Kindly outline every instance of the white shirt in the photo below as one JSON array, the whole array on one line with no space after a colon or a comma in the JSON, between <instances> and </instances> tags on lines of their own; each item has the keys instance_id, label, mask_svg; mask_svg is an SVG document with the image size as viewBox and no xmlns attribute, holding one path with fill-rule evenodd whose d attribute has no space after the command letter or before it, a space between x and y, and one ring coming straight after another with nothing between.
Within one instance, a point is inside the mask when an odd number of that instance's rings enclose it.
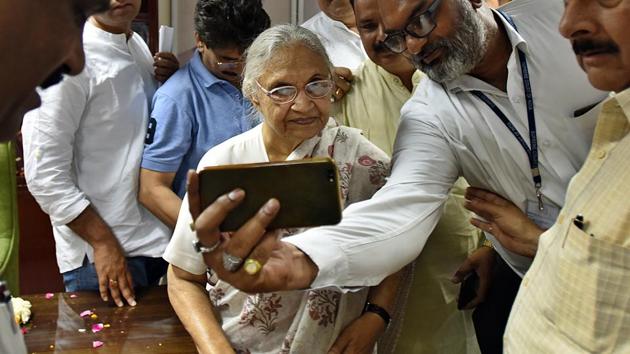
<instances>
[{"instance_id":1,"label":"white shirt","mask_svg":"<svg viewBox=\"0 0 630 354\"><path fill-rule=\"evenodd\" d=\"M349 29L341 22L332 19L322 12L319 12L308 20L304 22L301 26L308 29L317 34L326 50L329 57L333 65L337 67L346 67L354 71L357 67L367 59L367 55L364 49L359 35Z\"/></svg>"},{"instance_id":2,"label":"white shirt","mask_svg":"<svg viewBox=\"0 0 630 354\"><path fill-rule=\"evenodd\" d=\"M412 260L419 254L440 216L442 204L457 176L464 176L471 185L491 190L509 199L525 211L527 200L537 200L526 154L519 143L493 112L481 101L469 93L473 88L483 91L508 117L529 143L528 127L522 76L515 49L508 61L507 94L467 74L443 86L431 80L423 80L410 101L403 107L401 122L394 150L392 174L388 182L371 200L353 205L344 211L342 222L336 226L314 229L284 240L292 243L308 255L320 269L312 287L374 285ZM534 99L539 146L539 156L545 202L561 206L570 179L582 165L589 149L598 108L583 116L573 118L576 110L600 101L606 97L606 93L593 89L577 64L568 41L558 34L558 25L564 7L562 0L530 0L511 3L503 8L514 17L518 33L503 20L513 47L526 52ZM532 260L510 253L494 242L495 248L514 270L522 275Z\"/></svg>"},{"instance_id":3,"label":"white shirt","mask_svg":"<svg viewBox=\"0 0 630 354\"><path fill-rule=\"evenodd\" d=\"M26 114L22 130L24 141L25 171L29 189L43 210L50 215L56 244L58 266L62 273L80 267L85 255L92 261L92 248L65 225L76 218L90 203L113 231L127 256L160 257L168 242L170 231L138 203L137 199L139 171L150 104L157 85L152 76L152 57L144 41L135 32L128 40L124 34L112 34L101 30L88 22L85 26L83 37L86 60L85 70L77 77L66 77L63 82L42 92L42 107Z\"/></svg>"}]
</instances>

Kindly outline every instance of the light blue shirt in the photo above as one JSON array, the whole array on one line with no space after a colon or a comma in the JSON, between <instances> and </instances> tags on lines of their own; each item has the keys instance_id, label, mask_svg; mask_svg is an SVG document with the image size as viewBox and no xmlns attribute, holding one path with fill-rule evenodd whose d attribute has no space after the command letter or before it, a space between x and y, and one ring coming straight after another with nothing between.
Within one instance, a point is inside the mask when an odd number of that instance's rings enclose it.
<instances>
[{"instance_id":1,"label":"light blue shirt","mask_svg":"<svg viewBox=\"0 0 630 354\"><path fill-rule=\"evenodd\" d=\"M196 169L201 157L212 147L234 136L249 130L253 125L253 121L247 117L251 104L243 96L239 89L226 81L219 79L209 72L202 62L199 54L195 53L190 62L180 69L158 90L153 98L152 111L148 126L141 168L161 172L177 172L171 189L181 198L185 195L186 174L189 169Z\"/></svg>"}]
</instances>

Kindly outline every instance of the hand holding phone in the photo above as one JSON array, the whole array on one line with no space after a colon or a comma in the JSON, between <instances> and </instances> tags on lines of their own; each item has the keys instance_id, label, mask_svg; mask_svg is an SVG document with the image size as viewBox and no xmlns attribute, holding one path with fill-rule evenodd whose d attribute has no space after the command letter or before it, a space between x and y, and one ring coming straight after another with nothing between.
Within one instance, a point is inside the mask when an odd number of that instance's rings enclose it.
<instances>
[{"instance_id":1,"label":"hand holding phone","mask_svg":"<svg viewBox=\"0 0 630 354\"><path fill-rule=\"evenodd\" d=\"M221 225L221 231L235 231L254 215L266 201L274 197L280 201L280 210L268 229L306 227L336 224L341 220L341 204L338 171L333 161L328 158L310 159L271 163L263 163L215 166L203 169L199 174L199 187L202 210L206 208L220 196L237 188L245 190L245 200L228 215Z\"/></svg>"}]
</instances>

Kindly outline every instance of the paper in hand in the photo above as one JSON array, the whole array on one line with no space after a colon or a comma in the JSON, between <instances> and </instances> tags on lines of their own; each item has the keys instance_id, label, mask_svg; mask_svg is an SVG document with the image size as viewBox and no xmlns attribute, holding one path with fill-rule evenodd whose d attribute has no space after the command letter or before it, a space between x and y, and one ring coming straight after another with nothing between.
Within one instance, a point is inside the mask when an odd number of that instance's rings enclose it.
<instances>
[{"instance_id":1,"label":"paper in hand","mask_svg":"<svg viewBox=\"0 0 630 354\"><path fill-rule=\"evenodd\" d=\"M172 52L173 50L174 28L167 26L161 25L159 31L159 41L158 52Z\"/></svg>"}]
</instances>

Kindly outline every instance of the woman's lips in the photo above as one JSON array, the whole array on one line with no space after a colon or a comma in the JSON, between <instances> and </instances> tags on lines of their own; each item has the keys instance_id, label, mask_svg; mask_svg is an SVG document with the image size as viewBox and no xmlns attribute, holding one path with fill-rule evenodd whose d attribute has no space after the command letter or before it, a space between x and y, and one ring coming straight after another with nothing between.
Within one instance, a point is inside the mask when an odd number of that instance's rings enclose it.
<instances>
[{"instance_id":1,"label":"woman's lips","mask_svg":"<svg viewBox=\"0 0 630 354\"><path fill-rule=\"evenodd\" d=\"M313 123L319 119L318 117L308 117L304 118L298 118L289 120L290 123L298 124L299 125L309 125Z\"/></svg>"}]
</instances>

